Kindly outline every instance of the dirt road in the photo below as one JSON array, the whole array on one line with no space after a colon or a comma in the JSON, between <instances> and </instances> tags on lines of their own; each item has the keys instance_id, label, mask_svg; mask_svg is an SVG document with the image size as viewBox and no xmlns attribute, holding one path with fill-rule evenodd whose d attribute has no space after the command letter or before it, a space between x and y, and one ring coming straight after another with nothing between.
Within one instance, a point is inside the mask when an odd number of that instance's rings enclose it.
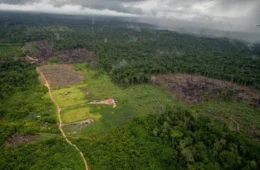
<instances>
[{"instance_id":1,"label":"dirt road","mask_svg":"<svg viewBox=\"0 0 260 170\"><path fill-rule=\"evenodd\" d=\"M59 130L60 130L63 137L69 145L73 146L79 153L80 154L83 161L84 161L85 169L88 170L89 170L86 159L85 159L84 155L77 146L70 141L67 137L62 128L62 125L61 114L60 114L62 109L61 109L56 101L53 96L51 90L50 86L47 80L42 72L37 68L37 71L40 75L44 81L45 83L44 85L48 88L48 92L51 99L55 105L57 109L57 113L59 122Z\"/></svg>"}]
</instances>

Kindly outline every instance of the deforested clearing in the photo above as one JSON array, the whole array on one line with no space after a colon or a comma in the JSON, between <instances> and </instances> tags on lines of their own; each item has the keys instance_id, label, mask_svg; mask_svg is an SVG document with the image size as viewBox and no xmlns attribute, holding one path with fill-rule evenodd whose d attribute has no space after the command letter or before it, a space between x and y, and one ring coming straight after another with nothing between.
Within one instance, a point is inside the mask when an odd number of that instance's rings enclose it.
<instances>
[{"instance_id":1,"label":"deforested clearing","mask_svg":"<svg viewBox=\"0 0 260 170\"><path fill-rule=\"evenodd\" d=\"M43 72L51 87L52 88L56 88L67 87L70 85L80 84L83 79L81 72L77 71L74 70L71 65L68 65L64 64L62 65L46 65L39 68L40 71Z\"/></svg>"},{"instance_id":2,"label":"deforested clearing","mask_svg":"<svg viewBox=\"0 0 260 170\"><path fill-rule=\"evenodd\" d=\"M152 77L152 82L157 85L161 86L166 89L170 93L176 95L179 99L184 100L189 103L194 104L212 100L225 99L235 98L238 102L246 102L253 106L260 106L260 92L256 90L251 89L247 87L241 86L234 83L221 80L218 80L201 76L186 74L168 74L164 75L158 75Z\"/></svg>"},{"instance_id":3,"label":"deforested clearing","mask_svg":"<svg viewBox=\"0 0 260 170\"><path fill-rule=\"evenodd\" d=\"M37 63L51 62L58 63L72 64L73 63L92 62L97 60L97 58L95 54L91 51L90 51L86 48L80 48L61 50L55 49L54 44L46 40L41 40L39 41L35 41L26 43L23 48L23 51L26 55L34 58L37 59Z\"/></svg>"},{"instance_id":4,"label":"deforested clearing","mask_svg":"<svg viewBox=\"0 0 260 170\"><path fill-rule=\"evenodd\" d=\"M5 146L10 147L15 147L26 144L34 142L39 138L39 135L26 135L14 134L10 136L6 139L5 144Z\"/></svg>"}]
</instances>

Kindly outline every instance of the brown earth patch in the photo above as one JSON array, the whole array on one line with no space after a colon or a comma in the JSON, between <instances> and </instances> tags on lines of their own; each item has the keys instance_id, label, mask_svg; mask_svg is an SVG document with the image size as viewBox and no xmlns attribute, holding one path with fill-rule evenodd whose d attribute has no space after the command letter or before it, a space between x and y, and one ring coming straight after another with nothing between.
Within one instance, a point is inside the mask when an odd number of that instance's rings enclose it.
<instances>
[{"instance_id":1,"label":"brown earth patch","mask_svg":"<svg viewBox=\"0 0 260 170\"><path fill-rule=\"evenodd\" d=\"M52 58L48 60L58 60L58 62L67 63L65 64L78 63L87 62L91 62L97 59L93 52L89 51L85 48L80 48L82 49L74 49L70 50L58 51L54 53Z\"/></svg>"},{"instance_id":2,"label":"brown earth patch","mask_svg":"<svg viewBox=\"0 0 260 170\"><path fill-rule=\"evenodd\" d=\"M51 88L58 88L67 87L70 85L76 84L80 84L83 79L83 75L81 72L77 71L74 70L71 65L65 64L61 64L63 65L46 65L38 68L44 75L47 80L49 83Z\"/></svg>"},{"instance_id":3,"label":"brown earth patch","mask_svg":"<svg viewBox=\"0 0 260 170\"><path fill-rule=\"evenodd\" d=\"M49 59L52 55L54 51L54 48L52 44L46 40L42 40L40 41L36 41L28 43L26 43L26 44L23 48L24 53L28 56L30 56L37 59L40 63Z\"/></svg>"},{"instance_id":4,"label":"brown earth patch","mask_svg":"<svg viewBox=\"0 0 260 170\"><path fill-rule=\"evenodd\" d=\"M153 83L160 86L164 88L171 94L177 95L177 99L178 98L192 104L200 103L206 101L214 100L219 99L228 99L234 97L237 101L250 103L250 105L260 107L260 92L256 90L249 89L248 87L240 86L231 82L223 81L205 77L201 76L192 75L186 74L168 74L166 75L161 75L153 76L151 79Z\"/></svg>"},{"instance_id":5,"label":"brown earth patch","mask_svg":"<svg viewBox=\"0 0 260 170\"><path fill-rule=\"evenodd\" d=\"M38 135L26 135L14 134L10 136L6 139L5 144L6 147L15 147L26 144L32 143L36 141L40 136Z\"/></svg>"},{"instance_id":6,"label":"brown earth patch","mask_svg":"<svg viewBox=\"0 0 260 170\"><path fill-rule=\"evenodd\" d=\"M26 60L32 64L36 63L38 60L38 59L28 56L26 56L25 59Z\"/></svg>"},{"instance_id":7,"label":"brown earth patch","mask_svg":"<svg viewBox=\"0 0 260 170\"><path fill-rule=\"evenodd\" d=\"M70 64L74 63L91 62L96 60L97 58L94 53L90 51L86 48L80 48L68 50L61 50L59 51L55 50L53 44L46 40L40 40L42 41L38 41L27 43L23 48L24 53L28 56L30 56L36 59L37 59L37 63L42 63L48 61L52 61L60 63Z\"/></svg>"}]
</instances>

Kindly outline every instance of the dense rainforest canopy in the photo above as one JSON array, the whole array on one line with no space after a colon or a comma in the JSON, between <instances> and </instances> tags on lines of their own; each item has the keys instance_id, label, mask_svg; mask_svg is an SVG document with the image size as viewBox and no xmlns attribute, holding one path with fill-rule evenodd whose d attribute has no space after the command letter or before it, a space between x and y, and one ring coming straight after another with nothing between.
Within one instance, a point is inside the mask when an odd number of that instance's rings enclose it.
<instances>
[{"instance_id":1,"label":"dense rainforest canopy","mask_svg":"<svg viewBox=\"0 0 260 170\"><path fill-rule=\"evenodd\" d=\"M98 138L87 142L82 139L76 140L93 164L93 169L113 169L114 166L120 169L169 169L173 170L188 169L203 169L207 170L212 169L216 170L227 169L258 169L260 157L259 152L260 146L259 142L255 142L248 140L245 136L229 131L227 126L223 124L218 124L205 117L194 117L188 110L184 110L179 108L174 111L169 110L161 115L151 115L144 119L139 118L119 128L113 129L100 136L93 136ZM88 151L88 148L96 148L95 151Z\"/></svg>"}]
</instances>

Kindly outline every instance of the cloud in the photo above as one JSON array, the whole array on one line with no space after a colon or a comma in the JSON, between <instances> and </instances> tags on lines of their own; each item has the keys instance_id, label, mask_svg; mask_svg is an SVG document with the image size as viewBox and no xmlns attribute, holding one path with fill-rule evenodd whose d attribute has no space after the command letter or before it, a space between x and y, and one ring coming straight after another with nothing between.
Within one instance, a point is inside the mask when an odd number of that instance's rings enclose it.
<instances>
[{"instance_id":1,"label":"cloud","mask_svg":"<svg viewBox=\"0 0 260 170\"><path fill-rule=\"evenodd\" d=\"M0 4L18 5L22 6L26 5L39 4L47 4L52 5L57 8L65 6L81 6L83 10L86 9L103 10L116 11L114 12L133 14L141 14L142 10L125 4L133 3L137 2L141 2L142 0L93 0L0 0Z\"/></svg>"},{"instance_id":2,"label":"cloud","mask_svg":"<svg viewBox=\"0 0 260 170\"><path fill-rule=\"evenodd\" d=\"M145 16L152 16L162 18L164 17L167 18L175 17L188 20L199 19L205 20L206 22L215 20L218 18L228 19L237 18L248 18L253 22L257 22L260 18L260 0L0 0L0 4L6 4L20 6L27 6L40 4L51 5L56 8L61 8L64 6L81 6L82 10L86 9L101 10L107 10L122 13L132 14L136 15Z\"/></svg>"},{"instance_id":3,"label":"cloud","mask_svg":"<svg viewBox=\"0 0 260 170\"><path fill-rule=\"evenodd\" d=\"M177 22L179 26L192 27L200 27L224 30L228 30L258 32L259 34L260 29L255 27L260 23L260 0L0 0L0 10L15 10L32 11L56 13L77 14L94 14L120 16L134 16L146 21L152 21L152 23L156 23L161 26L176 26Z\"/></svg>"},{"instance_id":4,"label":"cloud","mask_svg":"<svg viewBox=\"0 0 260 170\"><path fill-rule=\"evenodd\" d=\"M55 6L72 5L78 5L82 6L83 10L85 8L89 8L94 9L101 10L105 9L118 12L133 14L141 14L142 12L142 10L138 8L131 6L123 5L127 3L129 4L130 3L140 2L140 0L100 0L86 0L88 1L82 0L64 0L66 1L59 0L55 0L50 2Z\"/></svg>"}]
</instances>

